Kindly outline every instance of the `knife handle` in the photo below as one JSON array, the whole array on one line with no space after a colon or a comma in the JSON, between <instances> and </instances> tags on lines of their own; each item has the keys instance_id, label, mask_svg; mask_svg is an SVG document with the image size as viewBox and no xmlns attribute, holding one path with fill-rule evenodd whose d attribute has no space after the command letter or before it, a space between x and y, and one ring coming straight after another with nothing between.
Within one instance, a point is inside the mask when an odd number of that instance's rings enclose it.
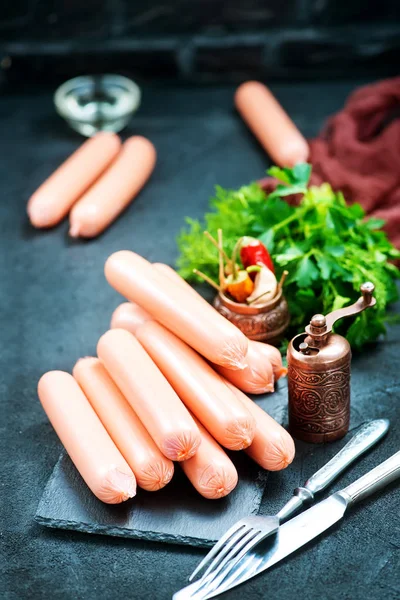
<instances>
[{"instance_id":1,"label":"knife handle","mask_svg":"<svg viewBox=\"0 0 400 600\"><path fill-rule=\"evenodd\" d=\"M284 522L301 508L303 504L312 502L314 499L314 494L324 489L338 477L353 461L370 448L386 434L389 428L389 420L385 419L377 419L363 425L350 440L331 460L308 479L303 487L299 487L295 490L295 494L279 512L277 516L281 522Z\"/></svg>"},{"instance_id":2,"label":"knife handle","mask_svg":"<svg viewBox=\"0 0 400 600\"><path fill-rule=\"evenodd\" d=\"M340 494L344 494L349 497L351 504L362 500L377 491L381 489L393 481L400 477L400 450L398 452L363 476L342 490L341 490Z\"/></svg>"},{"instance_id":3,"label":"knife handle","mask_svg":"<svg viewBox=\"0 0 400 600\"><path fill-rule=\"evenodd\" d=\"M389 428L389 420L385 419L377 419L362 426L347 444L324 466L308 479L304 486L309 491L313 494L324 489L331 483L355 460L380 440L387 432Z\"/></svg>"}]
</instances>

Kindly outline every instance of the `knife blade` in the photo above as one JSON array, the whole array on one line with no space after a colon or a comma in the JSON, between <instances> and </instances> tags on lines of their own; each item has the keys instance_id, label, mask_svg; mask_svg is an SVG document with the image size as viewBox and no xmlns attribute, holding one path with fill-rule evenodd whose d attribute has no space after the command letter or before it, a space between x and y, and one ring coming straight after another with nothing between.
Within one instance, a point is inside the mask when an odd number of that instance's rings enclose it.
<instances>
[{"instance_id":1,"label":"knife blade","mask_svg":"<svg viewBox=\"0 0 400 600\"><path fill-rule=\"evenodd\" d=\"M250 564L256 568L256 574L252 569L246 578L241 579L241 582L269 568L314 538L340 520L343 516L347 507L346 499L338 493L321 502L279 527L277 534L270 539L269 548L263 556L256 550L251 552L252 560ZM235 572L233 581L222 582L224 577L218 577L206 595L200 595L195 593L199 587L200 580L180 591L186 594L177 593L173 596L173 600L183 600L183 598L210 598L227 590L239 574Z\"/></svg>"},{"instance_id":2,"label":"knife blade","mask_svg":"<svg viewBox=\"0 0 400 600\"><path fill-rule=\"evenodd\" d=\"M309 478L303 486L295 489L292 497L275 516L260 516L256 518L263 523L246 523L247 526L251 525L260 526L263 533L262 539L265 539L276 532L279 525L286 521L302 508L304 504L313 502L317 493L323 490L328 486L362 454L372 447L387 433L390 424L387 419L376 419L361 426L352 437L333 458ZM202 579L206 578L208 572L214 571L213 564L222 550L225 539L234 536L235 527L245 524L240 521L230 529L226 533L200 562L189 578L189 582L193 581L199 573L203 571ZM269 531L267 525L269 521L270 526Z\"/></svg>"},{"instance_id":3,"label":"knife blade","mask_svg":"<svg viewBox=\"0 0 400 600\"><path fill-rule=\"evenodd\" d=\"M223 570L208 588L204 581L200 580L178 592L173 596L173 600L205 600L213 597L235 586L268 569L329 529L336 523L340 522L349 506L356 502L361 500L400 477L400 451L348 486L280 526L278 533L267 541L270 545L267 550L263 544L241 560L235 567L233 571L229 570L229 578Z\"/></svg>"}]
</instances>

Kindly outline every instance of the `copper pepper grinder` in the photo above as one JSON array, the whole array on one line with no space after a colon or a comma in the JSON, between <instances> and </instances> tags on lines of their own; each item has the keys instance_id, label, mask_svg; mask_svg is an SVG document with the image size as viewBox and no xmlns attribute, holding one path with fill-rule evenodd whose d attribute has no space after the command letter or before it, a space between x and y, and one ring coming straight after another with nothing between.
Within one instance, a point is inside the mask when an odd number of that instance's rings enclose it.
<instances>
[{"instance_id":1,"label":"copper pepper grinder","mask_svg":"<svg viewBox=\"0 0 400 600\"><path fill-rule=\"evenodd\" d=\"M287 353L288 365L289 409L289 429L295 438L314 443L329 442L343 437L348 432L350 416L350 375L351 349L347 339L332 332L333 325L339 319L356 314L376 304L376 300L373 296L374 285L368 281L360 287L362 295L353 305L334 311L326 316L318 314L313 316L304 333L293 338L289 345Z\"/></svg>"}]
</instances>

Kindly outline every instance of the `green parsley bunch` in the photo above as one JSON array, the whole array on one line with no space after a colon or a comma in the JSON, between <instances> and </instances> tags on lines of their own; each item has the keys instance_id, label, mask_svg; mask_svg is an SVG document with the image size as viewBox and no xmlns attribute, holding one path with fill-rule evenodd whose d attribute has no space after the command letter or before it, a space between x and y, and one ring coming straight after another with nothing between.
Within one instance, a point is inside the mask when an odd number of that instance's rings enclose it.
<instances>
[{"instance_id":1,"label":"green parsley bunch","mask_svg":"<svg viewBox=\"0 0 400 600\"><path fill-rule=\"evenodd\" d=\"M366 280L375 284L376 307L363 312L354 319L343 320L338 326L354 349L359 349L367 343L374 341L386 331L388 305L399 297L396 282L400 272L391 261L400 259L400 252L393 247L382 228L384 221L365 217L365 212L359 204L347 205L341 192L336 192L326 183L318 187L308 186L311 169L309 164L298 164L292 169L273 167L267 172L281 182L273 193L267 195L256 182L234 191L216 187L216 196L210 200L211 211L205 215L204 222L187 218L187 226L178 237L179 254L178 263L180 275L189 280L197 280L192 269L197 269L216 279L218 272L218 252L202 234L205 229L216 237L218 228L222 228L224 236L224 248L230 255L238 238L245 236L257 237L266 245L274 261L278 279L284 269L290 271L284 289L291 316L290 335L303 331L313 314L326 313L352 303L360 296L360 285ZM302 198L298 206L291 206L282 198L293 194L301 194Z\"/></svg>"}]
</instances>

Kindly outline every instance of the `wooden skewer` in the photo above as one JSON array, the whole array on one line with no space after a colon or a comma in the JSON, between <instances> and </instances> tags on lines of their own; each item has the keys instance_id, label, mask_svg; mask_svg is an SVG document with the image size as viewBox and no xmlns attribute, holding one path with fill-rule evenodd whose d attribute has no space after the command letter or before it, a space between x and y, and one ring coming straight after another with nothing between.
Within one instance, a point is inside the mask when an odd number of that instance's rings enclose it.
<instances>
[{"instance_id":1,"label":"wooden skewer","mask_svg":"<svg viewBox=\"0 0 400 600\"><path fill-rule=\"evenodd\" d=\"M216 284L213 280L203 273L197 270L198 269L193 269L193 273L200 277L215 289L219 292L223 291L222 290L222 288Z\"/></svg>"},{"instance_id":2,"label":"wooden skewer","mask_svg":"<svg viewBox=\"0 0 400 600\"><path fill-rule=\"evenodd\" d=\"M223 257L227 264L231 264L232 261L223 249L215 239L208 231L204 231L203 233L209 240L218 250Z\"/></svg>"},{"instance_id":3,"label":"wooden skewer","mask_svg":"<svg viewBox=\"0 0 400 600\"><path fill-rule=\"evenodd\" d=\"M264 292L257 297L249 301L247 301L247 304L250 305L258 300L267 294L271 292L271 290L268 290Z\"/></svg>"},{"instance_id":4,"label":"wooden skewer","mask_svg":"<svg viewBox=\"0 0 400 600\"><path fill-rule=\"evenodd\" d=\"M232 272L233 281L237 280L237 279L239 268L237 264L237 255L239 251L243 238L243 236L237 240L233 250L231 262Z\"/></svg>"},{"instance_id":5,"label":"wooden skewer","mask_svg":"<svg viewBox=\"0 0 400 600\"><path fill-rule=\"evenodd\" d=\"M289 273L287 270L284 270L281 277L277 287L277 294L281 291L285 281Z\"/></svg>"},{"instance_id":6,"label":"wooden skewer","mask_svg":"<svg viewBox=\"0 0 400 600\"><path fill-rule=\"evenodd\" d=\"M220 285L224 290L225 286L225 276L224 267L223 236L222 229L218 229L218 238L219 260L219 281Z\"/></svg>"}]
</instances>

